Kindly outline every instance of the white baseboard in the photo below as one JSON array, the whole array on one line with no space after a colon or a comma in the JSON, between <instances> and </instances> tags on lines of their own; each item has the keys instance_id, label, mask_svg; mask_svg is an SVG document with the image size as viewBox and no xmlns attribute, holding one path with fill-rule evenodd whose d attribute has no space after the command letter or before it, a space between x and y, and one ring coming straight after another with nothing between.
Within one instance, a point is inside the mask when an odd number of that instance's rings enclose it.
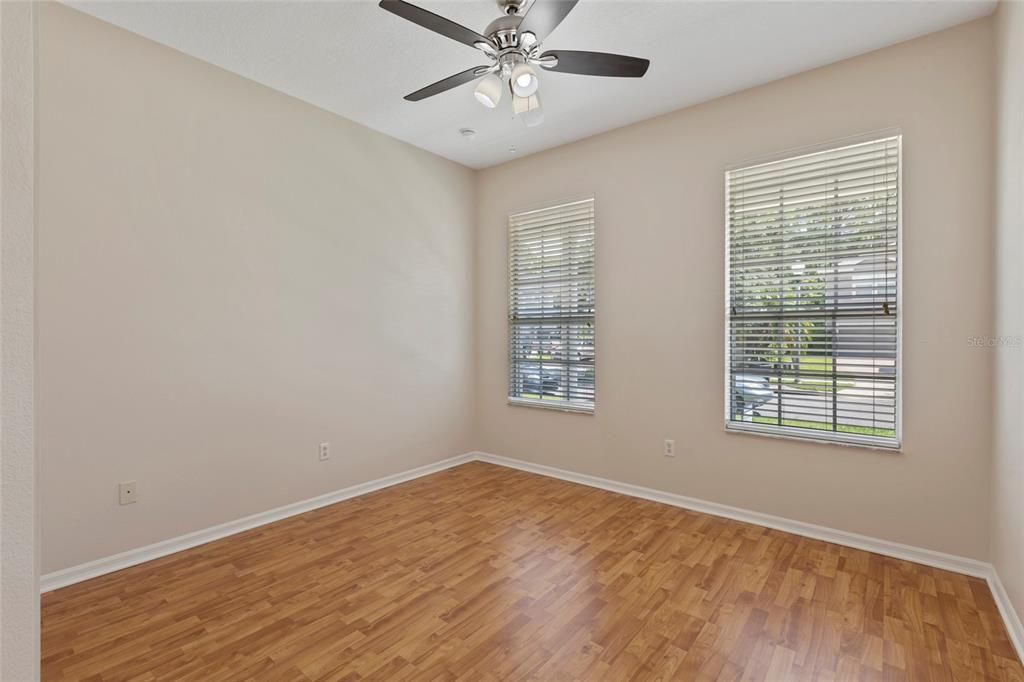
<instances>
[{"instance_id":1,"label":"white baseboard","mask_svg":"<svg viewBox=\"0 0 1024 682\"><path fill-rule=\"evenodd\" d=\"M675 494L483 452L474 455L477 460L661 503L804 536L983 579L987 581L1008 633L1020 659L1024 662L1024 628L992 564L976 560L775 516Z\"/></svg>"},{"instance_id":2,"label":"white baseboard","mask_svg":"<svg viewBox=\"0 0 1024 682\"><path fill-rule=\"evenodd\" d=\"M361 484L115 555L44 575L41 580L41 592L46 592L181 551L263 525L473 461L481 461L670 505L778 530L985 579L988 583L1012 641L1020 658L1024 661L1024 628L992 564L976 560L730 506L483 452L472 452Z\"/></svg>"},{"instance_id":3,"label":"white baseboard","mask_svg":"<svg viewBox=\"0 0 1024 682\"><path fill-rule=\"evenodd\" d=\"M113 572L226 537L247 530L401 483L457 466L474 460L477 456L472 453L457 456L298 502L121 553L43 575L40 581L40 588L43 593Z\"/></svg>"},{"instance_id":4,"label":"white baseboard","mask_svg":"<svg viewBox=\"0 0 1024 682\"><path fill-rule=\"evenodd\" d=\"M987 580L997 606L1003 619L1008 635L1016 650L1019 658L1024 662L1024 624L1013 605L997 572L993 566Z\"/></svg>"}]
</instances>

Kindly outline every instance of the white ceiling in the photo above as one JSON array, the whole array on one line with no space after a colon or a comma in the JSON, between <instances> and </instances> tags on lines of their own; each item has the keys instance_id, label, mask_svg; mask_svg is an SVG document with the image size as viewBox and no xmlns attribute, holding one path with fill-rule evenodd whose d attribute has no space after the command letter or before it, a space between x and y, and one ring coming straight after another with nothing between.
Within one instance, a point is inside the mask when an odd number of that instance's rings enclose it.
<instances>
[{"instance_id":1,"label":"white ceiling","mask_svg":"<svg viewBox=\"0 0 1024 682\"><path fill-rule=\"evenodd\" d=\"M987 15L995 9L996 0L796 0L792 1L582 0L545 42L545 48L605 51L651 58L652 64L644 79L597 78L545 72L540 75L546 122L530 130L513 117L507 99L494 111L478 105L468 84L415 104L401 99L405 94L452 74L486 62L476 50L430 32L379 9L373 0L320 2L290 1L69 0L67 4L151 39L473 168L485 167L869 51ZM500 14L492 0L420 0L417 4L479 31ZM473 139L464 139L457 131L465 126L479 131Z\"/></svg>"}]
</instances>

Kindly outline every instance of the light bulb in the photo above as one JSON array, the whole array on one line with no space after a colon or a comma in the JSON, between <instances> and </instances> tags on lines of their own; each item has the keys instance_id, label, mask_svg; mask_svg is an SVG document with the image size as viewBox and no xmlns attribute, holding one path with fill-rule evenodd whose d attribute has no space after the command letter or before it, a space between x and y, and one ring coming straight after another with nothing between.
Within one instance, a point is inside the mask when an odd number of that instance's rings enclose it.
<instances>
[{"instance_id":1,"label":"light bulb","mask_svg":"<svg viewBox=\"0 0 1024 682\"><path fill-rule=\"evenodd\" d=\"M480 103L489 108L495 108L500 100L503 88L501 79L492 73L480 81L474 92L475 97Z\"/></svg>"},{"instance_id":2,"label":"light bulb","mask_svg":"<svg viewBox=\"0 0 1024 682\"><path fill-rule=\"evenodd\" d=\"M529 97L537 92L539 82L535 72L528 64L522 63L518 63L513 69L511 73L512 89L515 94L521 97Z\"/></svg>"}]
</instances>

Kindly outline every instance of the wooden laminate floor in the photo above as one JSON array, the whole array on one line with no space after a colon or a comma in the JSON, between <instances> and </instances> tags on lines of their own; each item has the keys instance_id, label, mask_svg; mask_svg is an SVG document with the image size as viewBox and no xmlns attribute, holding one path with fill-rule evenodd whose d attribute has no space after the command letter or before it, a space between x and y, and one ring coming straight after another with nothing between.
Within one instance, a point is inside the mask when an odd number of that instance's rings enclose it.
<instances>
[{"instance_id":1,"label":"wooden laminate floor","mask_svg":"<svg viewBox=\"0 0 1024 682\"><path fill-rule=\"evenodd\" d=\"M772 530L477 462L328 507L43 596L43 679L48 680L683 680L1024 680L1024 675L984 581Z\"/></svg>"}]
</instances>

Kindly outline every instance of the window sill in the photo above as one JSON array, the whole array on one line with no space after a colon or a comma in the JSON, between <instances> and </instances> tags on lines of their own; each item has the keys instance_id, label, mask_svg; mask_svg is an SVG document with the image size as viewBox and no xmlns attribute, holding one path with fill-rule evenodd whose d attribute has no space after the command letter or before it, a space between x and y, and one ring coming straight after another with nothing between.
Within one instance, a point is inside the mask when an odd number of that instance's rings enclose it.
<instances>
[{"instance_id":1,"label":"window sill","mask_svg":"<svg viewBox=\"0 0 1024 682\"><path fill-rule=\"evenodd\" d=\"M736 422L728 421L725 427L726 432L732 434L751 435L832 445L863 448L882 451L888 453L902 453L902 446L900 442L883 438L868 436L860 436L853 434L832 435L828 432L816 433L807 433L808 430L785 427L760 425L743 422Z\"/></svg>"},{"instance_id":2,"label":"window sill","mask_svg":"<svg viewBox=\"0 0 1024 682\"><path fill-rule=\"evenodd\" d=\"M572 413L593 415L594 409L593 405L587 406L574 403L569 403L554 401L547 401L512 397L508 397L507 400L508 405L536 408Z\"/></svg>"}]
</instances>

